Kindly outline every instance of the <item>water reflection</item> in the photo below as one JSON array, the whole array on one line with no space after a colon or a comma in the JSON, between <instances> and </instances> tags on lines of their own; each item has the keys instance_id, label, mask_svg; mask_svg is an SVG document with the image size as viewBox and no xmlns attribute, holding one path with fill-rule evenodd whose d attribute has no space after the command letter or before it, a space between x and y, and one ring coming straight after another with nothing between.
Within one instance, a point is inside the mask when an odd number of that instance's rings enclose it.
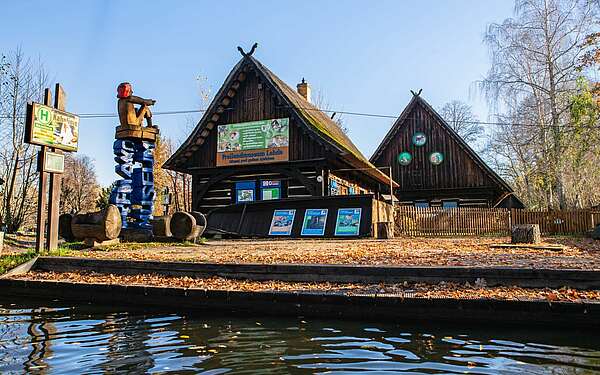
<instances>
[{"instance_id":1,"label":"water reflection","mask_svg":"<svg viewBox=\"0 0 600 375\"><path fill-rule=\"evenodd\" d=\"M80 374L146 373L263 374L303 373L339 373L350 374L367 371L379 373L437 373L518 374L529 373L584 374L600 372L600 343L595 332L557 331L522 329L489 329L462 327L453 328L429 326L417 327L399 324L376 324L312 320L300 317L295 319L205 317L129 311L122 309L84 305L72 307L60 302L37 304L16 304L0 299L0 374L34 373L38 374L65 373Z\"/></svg>"}]
</instances>

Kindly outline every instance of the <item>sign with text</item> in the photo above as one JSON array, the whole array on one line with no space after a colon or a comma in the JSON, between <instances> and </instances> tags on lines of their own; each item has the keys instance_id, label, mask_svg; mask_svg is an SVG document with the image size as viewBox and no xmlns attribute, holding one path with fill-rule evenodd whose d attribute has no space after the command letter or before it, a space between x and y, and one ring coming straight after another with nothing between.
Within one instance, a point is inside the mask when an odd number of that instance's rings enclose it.
<instances>
[{"instance_id":1,"label":"sign with text","mask_svg":"<svg viewBox=\"0 0 600 375\"><path fill-rule=\"evenodd\" d=\"M217 150L217 166L229 166L268 163L286 161L289 159L289 118L282 118L233 124L218 125Z\"/></svg>"},{"instance_id":2,"label":"sign with text","mask_svg":"<svg viewBox=\"0 0 600 375\"><path fill-rule=\"evenodd\" d=\"M302 228L301 233L302 236L323 236L325 232L325 228L327 219L328 209L306 209Z\"/></svg>"},{"instance_id":3,"label":"sign with text","mask_svg":"<svg viewBox=\"0 0 600 375\"><path fill-rule=\"evenodd\" d=\"M358 236L360 227L361 215L361 208L338 208L338 214L336 222L335 233L336 236Z\"/></svg>"},{"instance_id":4,"label":"sign with text","mask_svg":"<svg viewBox=\"0 0 600 375\"><path fill-rule=\"evenodd\" d=\"M52 147L68 151L77 151L78 147L79 116L44 105L37 103L33 103L27 106L27 116L26 123L25 142L42 146Z\"/></svg>"},{"instance_id":5,"label":"sign with text","mask_svg":"<svg viewBox=\"0 0 600 375\"><path fill-rule=\"evenodd\" d=\"M291 233L293 225L296 209L284 210L279 209L274 211L272 222L270 228L269 235L289 236Z\"/></svg>"},{"instance_id":6,"label":"sign with text","mask_svg":"<svg viewBox=\"0 0 600 375\"><path fill-rule=\"evenodd\" d=\"M54 173L64 173L64 164L65 158L63 154L47 151L44 157L44 171Z\"/></svg>"}]
</instances>

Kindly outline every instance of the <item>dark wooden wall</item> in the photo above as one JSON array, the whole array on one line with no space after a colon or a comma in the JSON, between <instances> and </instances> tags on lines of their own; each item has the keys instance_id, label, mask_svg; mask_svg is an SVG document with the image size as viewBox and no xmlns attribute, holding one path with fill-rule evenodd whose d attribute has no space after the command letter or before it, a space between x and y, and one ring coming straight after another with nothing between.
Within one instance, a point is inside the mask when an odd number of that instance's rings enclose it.
<instances>
[{"instance_id":1,"label":"dark wooden wall","mask_svg":"<svg viewBox=\"0 0 600 375\"><path fill-rule=\"evenodd\" d=\"M488 199L498 195L499 185L470 157L456 140L450 135L429 110L417 103L406 117L404 122L380 155L373 163L378 166L393 166L393 178L400 186L396 191L398 197L401 201L407 198L412 199L428 199L460 197L468 198L473 197ZM419 147L412 145L412 135L417 132L423 132L427 137L427 143L423 146ZM410 152L413 158L411 164L404 166L398 163L397 156L404 151ZM429 154L436 151L444 154L443 164L436 166L429 162Z\"/></svg>"},{"instance_id":2,"label":"dark wooden wall","mask_svg":"<svg viewBox=\"0 0 600 375\"><path fill-rule=\"evenodd\" d=\"M210 132L206 141L192 156L189 167L216 167L217 133L217 126L221 125L278 118L290 118L290 139L289 160L307 160L324 157L326 153L324 147L309 136L308 131L299 124L297 119L292 115L290 110L266 84L262 82L254 71L250 71L238 89L229 106L220 117L215 126Z\"/></svg>"}]
</instances>

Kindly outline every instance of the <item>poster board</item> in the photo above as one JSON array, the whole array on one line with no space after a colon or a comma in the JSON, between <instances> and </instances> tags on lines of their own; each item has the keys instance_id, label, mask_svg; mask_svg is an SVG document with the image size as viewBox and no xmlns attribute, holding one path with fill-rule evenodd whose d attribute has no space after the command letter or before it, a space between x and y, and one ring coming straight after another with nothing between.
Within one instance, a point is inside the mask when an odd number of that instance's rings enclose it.
<instances>
[{"instance_id":1,"label":"poster board","mask_svg":"<svg viewBox=\"0 0 600 375\"><path fill-rule=\"evenodd\" d=\"M362 209L360 208L339 208L338 212L335 229L335 236L358 236L360 232L361 213Z\"/></svg>"},{"instance_id":2,"label":"poster board","mask_svg":"<svg viewBox=\"0 0 600 375\"><path fill-rule=\"evenodd\" d=\"M260 184L261 194L261 200L272 200L281 198L281 180L261 180Z\"/></svg>"},{"instance_id":3,"label":"poster board","mask_svg":"<svg viewBox=\"0 0 600 375\"><path fill-rule=\"evenodd\" d=\"M44 172L59 173L64 173L64 166L65 158L64 154L46 151L44 158L44 163L43 170Z\"/></svg>"},{"instance_id":4,"label":"poster board","mask_svg":"<svg viewBox=\"0 0 600 375\"><path fill-rule=\"evenodd\" d=\"M269 163L284 161L289 161L289 118L281 118L241 123L219 125L217 139L217 166L230 166Z\"/></svg>"},{"instance_id":5,"label":"poster board","mask_svg":"<svg viewBox=\"0 0 600 375\"><path fill-rule=\"evenodd\" d=\"M256 200L255 191L256 189L254 181L244 181L235 183L235 203L251 202Z\"/></svg>"},{"instance_id":6,"label":"poster board","mask_svg":"<svg viewBox=\"0 0 600 375\"><path fill-rule=\"evenodd\" d=\"M288 210L274 210L273 216L270 228L269 235L276 236L290 236L292 229L294 221L296 209L290 209Z\"/></svg>"},{"instance_id":7,"label":"poster board","mask_svg":"<svg viewBox=\"0 0 600 375\"><path fill-rule=\"evenodd\" d=\"M326 222L327 221L328 209L306 209L303 222L301 233L302 236L323 236L325 232Z\"/></svg>"},{"instance_id":8,"label":"poster board","mask_svg":"<svg viewBox=\"0 0 600 375\"><path fill-rule=\"evenodd\" d=\"M25 138L25 142L36 145L52 147L67 151L77 151L78 147L79 131L79 117L73 114L66 112L38 103L33 103L27 106L27 110Z\"/></svg>"}]
</instances>

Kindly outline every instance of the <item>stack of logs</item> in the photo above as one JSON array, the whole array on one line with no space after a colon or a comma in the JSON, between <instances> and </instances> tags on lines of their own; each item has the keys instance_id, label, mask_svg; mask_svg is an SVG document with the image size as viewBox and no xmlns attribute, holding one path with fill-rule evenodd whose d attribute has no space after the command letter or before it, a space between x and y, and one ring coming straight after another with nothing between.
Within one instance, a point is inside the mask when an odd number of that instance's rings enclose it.
<instances>
[{"instance_id":1,"label":"stack of logs","mask_svg":"<svg viewBox=\"0 0 600 375\"><path fill-rule=\"evenodd\" d=\"M162 216L156 217L152 220L153 232L154 236L161 238L173 237L180 241L194 241L200 238L206 228L206 218L202 213L193 211L188 213L188 212L179 211L170 216Z\"/></svg>"},{"instance_id":2,"label":"stack of logs","mask_svg":"<svg viewBox=\"0 0 600 375\"><path fill-rule=\"evenodd\" d=\"M107 209L97 212L76 215L68 214L61 215L59 219L59 235L69 242L77 240L82 241L88 246L93 247L118 243L122 227L121 217L118 208L110 204ZM207 222L205 216L198 212L183 212L179 211L171 215L155 217L152 221L152 234L155 240L167 241L174 239L181 241L197 241L205 231Z\"/></svg>"}]
</instances>

